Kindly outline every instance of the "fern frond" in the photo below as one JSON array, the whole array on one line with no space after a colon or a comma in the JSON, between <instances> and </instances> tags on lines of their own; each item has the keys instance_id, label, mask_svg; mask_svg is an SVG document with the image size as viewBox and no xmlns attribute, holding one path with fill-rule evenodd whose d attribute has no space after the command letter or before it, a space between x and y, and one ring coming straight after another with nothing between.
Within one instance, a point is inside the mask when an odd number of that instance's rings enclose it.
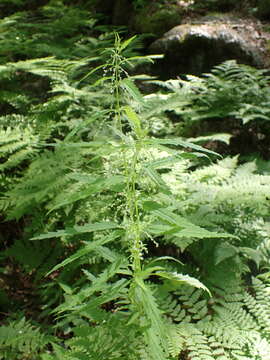
<instances>
[{"instance_id":1,"label":"fern frond","mask_svg":"<svg viewBox=\"0 0 270 360\"><path fill-rule=\"evenodd\" d=\"M258 278L253 278L252 281L253 289L255 293L255 297L250 294L246 293L244 300L247 307L250 312L254 317L264 332L269 333L270 329L270 311L268 299L270 293L270 289L269 282L264 283L263 281Z\"/></svg>"},{"instance_id":2,"label":"fern frond","mask_svg":"<svg viewBox=\"0 0 270 360\"><path fill-rule=\"evenodd\" d=\"M23 318L20 320L11 322L7 325L0 326L0 359L15 359L22 358L36 354L49 342L49 339L39 331L39 329L33 327L29 322Z\"/></svg>"},{"instance_id":3,"label":"fern frond","mask_svg":"<svg viewBox=\"0 0 270 360\"><path fill-rule=\"evenodd\" d=\"M22 163L23 161L32 157L38 152L37 147L39 140L39 136L34 134L33 129L29 128L20 128L14 129L8 128L5 130L0 130L0 151L2 162L0 166L0 170L6 170L16 166Z\"/></svg>"}]
</instances>

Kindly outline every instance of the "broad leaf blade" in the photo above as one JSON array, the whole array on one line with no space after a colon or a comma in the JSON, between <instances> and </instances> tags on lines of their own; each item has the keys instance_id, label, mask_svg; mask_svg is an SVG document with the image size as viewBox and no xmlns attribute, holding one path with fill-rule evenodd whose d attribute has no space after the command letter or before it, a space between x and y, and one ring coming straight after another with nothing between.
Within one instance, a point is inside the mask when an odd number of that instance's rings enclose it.
<instances>
[{"instance_id":1,"label":"broad leaf blade","mask_svg":"<svg viewBox=\"0 0 270 360\"><path fill-rule=\"evenodd\" d=\"M198 279L191 277L188 275L184 275L176 272L172 272L163 271L159 272L158 272L155 274L165 279L170 280L177 283L182 284L187 284L191 286L193 286L197 288L200 288L206 291L211 295L210 292L206 286L201 283Z\"/></svg>"},{"instance_id":2,"label":"broad leaf blade","mask_svg":"<svg viewBox=\"0 0 270 360\"><path fill-rule=\"evenodd\" d=\"M121 227L117 224L112 222L99 222L101 223L86 224L82 226L76 226L72 228L68 228L63 230L59 230L55 232L50 232L31 238L31 240L40 240L59 237L66 236L71 236L76 235L82 233L86 233L98 231L109 230Z\"/></svg>"},{"instance_id":3,"label":"broad leaf blade","mask_svg":"<svg viewBox=\"0 0 270 360\"><path fill-rule=\"evenodd\" d=\"M213 151L207 149L195 144L185 141L180 138L163 139L159 139L155 138L157 139L152 139L148 140L148 143L154 145L167 145L180 146L184 148L189 148L198 151L213 155L217 156L221 156L219 154Z\"/></svg>"},{"instance_id":4,"label":"broad leaf blade","mask_svg":"<svg viewBox=\"0 0 270 360\"><path fill-rule=\"evenodd\" d=\"M105 256L103 257L108 257L108 253L104 250L108 249L106 247L102 246L106 243L112 242L114 240L118 237L119 237L119 232L115 232L105 237L100 240L89 242L82 248L77 251L72 255L60 263L58 264L51 270L47 274L47 276L60 268L65 266L82 257L94 251L98 252L100 254L99 255L103 256L105 251ZM115 260L115 256L111 256L110 258L112 262L113 261ZM108 248L109 252L111 251Z\"/></svg>"},{"instance_id":5,"label":"broad leaf blade","mask_svg":"<svg viewBox=\"0 0 270 360\"><path fill-rule=\"evenodd\" d=\"M120 84L123 89L128 92L128 93L138 104L143 105L144 103L144 99L142 95L137 87L134 83L133 81L128 78L122 79Z\"/></svg>"}]
</instances>

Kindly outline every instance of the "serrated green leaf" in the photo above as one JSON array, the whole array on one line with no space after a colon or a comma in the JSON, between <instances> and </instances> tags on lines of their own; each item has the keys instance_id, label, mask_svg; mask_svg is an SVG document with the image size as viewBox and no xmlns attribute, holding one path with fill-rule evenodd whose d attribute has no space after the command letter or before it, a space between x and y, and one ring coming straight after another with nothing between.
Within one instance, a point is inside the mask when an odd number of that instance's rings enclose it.
<instances>
[{"instance_id":1,"label":"serrated green leaf","mask_svg":"<svg viewBox=\"0 0 270 360\"><path fill-rule=\"evenodd\" d=\"M162 205L156 202L152 201L144 201L142 204L144 210L147 211L151 211L156 210L162 208Z\"/></svg>"},{"instance_id":2,"label":"serrated green leaf","mask_svg":"<svg viewBox=\"0 0 270 360\"><path fill-rule=\"evenodd\" d=\"M146 167L145 169L144 167L144 171L149 177L160 189L161 190L165 193L170 194L171 192L169 188L163 180L161 176L160 176L156 170L150 167Z\"/></svg>"},{"instance_id":3,"label":"serrated green leaf","mask_svg":"<svg viewBox=\"0 0 270 360\"><path fill-rule=\"evenodd\" d=\"M85 246L77 251L72 255L60 263L56 265L53 269L48 272L46 276L59 269L88 254L94 251L98 252L100 256L101 256L112 262L116 259L115 255L107 248L101 245L114 241L117 238L119 237L119 232L114 232L107 236L108 237L105 236L101 239L96 241L88 242L87 242ZM109 253L109 258L108 256Z\"/></svg>"},{"instance_id":4,"label":"serrated green leaf","mask_svg":"<svg viewBox=\"0 0 270 360\"><path fill-rule=\"evenodd\" d=\"M180 138L163 139L159 139L155 138L157 139L151 139L147 141L148 143L153 145L157 144L162 145L167 145L180 146L184 148L189 148L198 151L213 155L218 156L220 157L221 156L217 153L213 151L207 149L195 144L185 141Z\"/></svg>"},{"instance_id":5,"label":"serrated green leaf","mask_svg":"<svg viewBox=\"0 0 270 360\"><path fill-rule=\"evenodd\" d=\"M159 272L158 272L154 275L157 275L165 279L170 280L177 283L182 284L187 284L193 286L197 288L200 288L206 291L211 295L209 289L204 285L197 279L189 276L190 275L184 275L176 272L172 272L163 271Z\"/></svg>"},{"instance_id":6,"label":"serrated green leaf","mask_svg":"<svg viewBox=\"0 0 270 360\"><path fill-rule=\"evenodd\" d=\"M80 189L80 191L70 195L67 194L66 200L59 203L55 205L51 208L49 212L56 210L62 207L73 203L79 200L82 200L92 195L100 192L105 190L109 190L113 191L118 190L125 187L125 180L124 176L119 175L115 175L108 178L101 177L94 179L90 174L89 178L86 174L86 176L83 180L84 183L87 176L89 180L89 186L85 189ZM73 174L69 175L75 179L80 175L78 174ZM78 182L81 180L77 178Z\"/></svg>"},{"instance_id":7,"label":"serrated green leaf","mask_svg":"<svg viewBox=\"0 0 270 360\"><path fill-rule=\"evenodd\" d=\"M128 93L138 104L143 105L144 101L144 99L142 95L137 87L134 83L133 81L128 78L124 78L126 79L121 80L120 85L124 90L128 92Z\"/></svg>"},{"instance_id":8,"label":"serrated green leaf","mask_svg":"<svg viewBox=\"0 0 270 360\"><path fill-rule=\"evenodd\" d=\"M157 262L167 260L173 261L178 263L182 265L184 264L179 260L173 257L169 256L161 256L151 261L146 265L149 266L154 263Z\"/></svg>"},{"instance_id":9,"label":"serrated green leaf","mask_svg":"<svg viewBox=\"0 0 270 360\"><path fill-rule=\"evenodd\" d=\"M218 141L223 142L228 145L230 144L230 140L232 136L231 134L223 133L219 133L210 135L205 136L201 136L193 138L188 138L187 140L192 143L203 143L211 141Z\"/></svg>"},{"instance_id":10,"label":"serrated green leaf","mask_svg":"<svg viewBox=\"0 0 270 360\"><path fill-rule=\"evenodd\" d=\"M120 47L120 51L122 51L129 46L129 44L133 43L131 42L135 40L137 36L135 35L130 38L122 42Z\"/></svg>"},{"instance_id":11,"label":"serrated green leaf","mask_svg":"<svg viewBox=\"0 0 270 360\"><path fill-rule=\"evenodd\" d=\"M168 166L166 165L174 164L180 161L182 161L181 156L181 154L177 154L174 156L170 156L158 159L145 164L145 167L149 167L153 169L158 169L164 167Z\"/></svg>"},{"instance_id":12,"label":"serrated green leaf","mask_svg":"<svg viewBox=\"0 0 270 360\"><path fill-rule=\"evenodd\" d=\"M222 233L214 232L210 231L192 223L187 219L176 214L165 208L155 210L151 213L155 215L161 220L165 221L165 224L156 223L152 223L147 229L149 232L158 235L166 234L178 237L189 238L237 238L236 236L226 233Z\"/></svg>"},{"instance_id":13,"label":"serrated green leaf","mask_svg":"<svg viewBox=\"0 0 270 360\"><path fill-rule=\"evenodd\" d=\"M131 127L134 131L138 139L142 139L143 138L145 134L141 127L141 122L139 118L133 109L129 106L125 106L124 109L125 112L128 120Z\"/></svg>"},{"instance_id":14,"label":"serrated green leaf","mask_svg":"<svg viewBox=\"0 0 270 360\"><path fill-rule=\"evenodd\" d=\"M59 230L55 232L50 232L31 238L31 240L40 240L59 237L66 236L71 236L76 235L82 233L87 233L96 231L109 230L121 227L117 224L112 222L99 222L101 223L86 224L82 226L75 226L72 228L68 228L63 230Z\"/></svg>"},{"instance_id":15,"label":"serrated green leaf","mask_svg":"<svg viewBox=\"0 0 270 360\"><path fill-rule=\"evenodd\" d=\"M142 279L135 276L133 284L131 285L130 294L132 299L136 305L139 313L147 320L148 324L144 331L145 341L149 349L149 359L162 360L166 360L167 342L167 328L164 322L162 317L162 313L158 306L155 298L153 295L151 287L146 283L144 283Z\"/></svg>"}]
</instances>

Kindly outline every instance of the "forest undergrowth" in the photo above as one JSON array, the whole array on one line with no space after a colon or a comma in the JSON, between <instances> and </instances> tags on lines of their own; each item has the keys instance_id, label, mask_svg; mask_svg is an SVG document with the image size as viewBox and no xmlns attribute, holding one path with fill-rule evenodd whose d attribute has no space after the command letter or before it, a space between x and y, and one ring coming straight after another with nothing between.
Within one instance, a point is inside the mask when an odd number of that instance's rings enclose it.
<instances>
[{"instance_id":1,"label":"forest undergrowth","mask_svg":"<svg viewBox=\"0 0 270 360\"><path fill-rule=\"evenodd\" d=\"M0 313L0 359L17 360L234 360L270 360L270 324L269 219L270 179L268 157L270 91L268 72L239 64L231 60L217 66L209 73L198 77L188 75L166 81L160 81L137 71L160 56L144 56L139 53L140 42L137 36L129 37L123 32L96 25L97 20L89 14L89 9L68 5L61 1L52 1L36 10L14 13L0 20L0 44L3 51L0 57L0 193L1 224ZM252 140L251 152L241 145ZM14 1L14 9L21 1Z\"/></svg>"}]
</instances>

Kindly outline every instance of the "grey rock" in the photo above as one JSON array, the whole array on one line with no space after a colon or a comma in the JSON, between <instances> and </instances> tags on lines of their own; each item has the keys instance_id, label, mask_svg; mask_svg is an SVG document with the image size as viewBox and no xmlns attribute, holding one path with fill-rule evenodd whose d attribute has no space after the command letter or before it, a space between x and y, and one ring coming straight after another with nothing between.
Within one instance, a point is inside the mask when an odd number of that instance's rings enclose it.
<instances>
[{"instance_id":1,"label":"grey rock","mask_svg":"<svg viewBox=\"0 0 270 360\"><path fill-rule=\"evenodd\" d=\"M254 28L245 23L229 21L223 23L212 19L203 23L189 24L183 24L175 27L151 44L149 50L150 54L164 54L164 58L156 63L153 67L153 73L159 76L163 79L174 78L182 74L191 74L198 75L204 72L208 72L212 67L226 60L235 59L240 63L262 68L264 62L263 57L263 53L259 45L258 34Z\"/></svg>"}]
</instances>

